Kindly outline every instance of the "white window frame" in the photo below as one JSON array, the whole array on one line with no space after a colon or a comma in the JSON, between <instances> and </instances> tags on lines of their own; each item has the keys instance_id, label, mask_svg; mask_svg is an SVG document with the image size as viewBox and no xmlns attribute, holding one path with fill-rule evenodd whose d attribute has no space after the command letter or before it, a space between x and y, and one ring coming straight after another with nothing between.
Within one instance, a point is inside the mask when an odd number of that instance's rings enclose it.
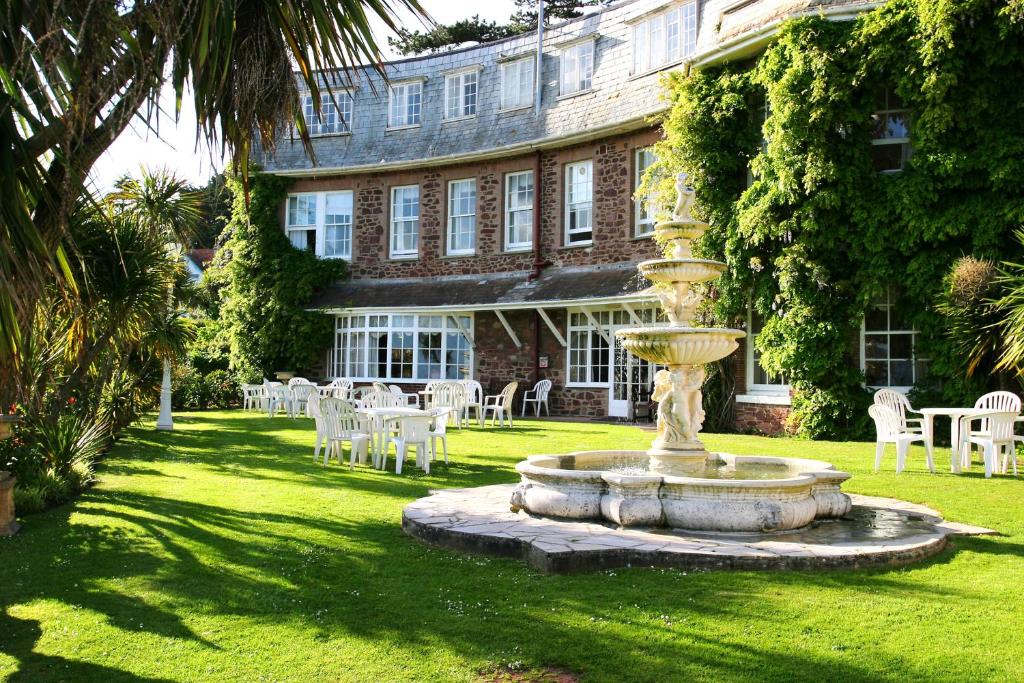
<instances>
[{"instance_id":1,"label":"white window frame","mask_svg":"<svg viewBox=\"0 0 1024 683\"><path fill-rule=\"evenodd\" d=\"M480 67L460 71L446 74L444 84L444 121L451 121L467 119L475 117L479 108L480 88ZM450 83L457 80L458 100L454 114L452 113L453 104L451 100ZM471 104L466 91L468 78L472 75L474 87Z\"/></svg>"},{"instance_id":2,"label":"white window frame","mask_svg":"<svg viewBox=\"0 0 1024 683\"><path fill-rule=\"evenodd\" d=\"M473 379L475 372L475 351L472 340L474 332L474 313L462 311L454 312L433 311L427 314L410 310L384 313L378 312L352 311L335 315L335 335L330 362L329 372L332 379L343 378L364 382L379 380L400 384L422 384L433 379ZM441 334L441 347L432 351L440 351L440 370L443 377L421 377L420 333L429 334ZM395 347L393 334L411 333L413 337L411 377L394 376L393 370L406 366L403 362L392 365L393 359L392 351L402 347ZM387 341L385 354L387 371L384 377L367 371L378 363L371 361L370 337L372 333L384 334ZM465 377L448 377L448 371L452 366L448 362L448 353L465 353ZM353 337L359 342L358 348L353 346ZM452 320L453 316L459 319L457 324ZM437 365L428 362L425 367ZM411 317L412 325L406 324Z\"/></svg>"},{"instance_id":3,"label":"white window frame","mask_svg":"<svg viewBox=\"0 0 1024 683\"><path fill-rule=\"evenodd\" d=\"M747 335L745 339L745 381L747 393L737 397L737 401L750 403L761 402L787 406L790 402L790 386L789 382L773 383L755 383L755 364L760 362L755 356L755 342L760 331L754 331L752 306L748 306L746 325Z\"/></svg>"},{"instance_id":4,"label":"white window frame","mask_svg":"<svg viewBox=\"0 0 1024 683\"><path fill-rule=\"evenodd\" d=\"M588 159L565 164L564 182L565 186L563 190L564 199L563 232L563 246L584 246L594 244L594 171L592 159ZM571 179L573 170L581 166L587 166L589 170L590 186L589 199L585 201L573 201L572 191L573 185ZM572 212L583 205L589 205L590 223L588 228L582 229L578 226L574 228L570 228ZM590 237L586 239L573 240L573 235L589 233Z\"/></svg>"},{"instance_id":5,"label":"white window frame","mask_svg":"<svg viewBox=\"0 0 1024 683\"><path fill-rule=\"evenodd\" d=\"M612 323L613 315L612 310L589 310L590 317L580 309L566 309L566 329L565 366L566 387L579 388L610 388L613 380L614 358L614 335ZM576 349L584 351L585 363L579 367L585 368L585 379L573 379L573 367L572 359L576 334L586 335L586 349ZM594 351L599 348L608 352L607 379L603 381L594 378L596 365L592 362ZM602 325L603 331L608 337L607 342L601 332L591 323L591 317Z\"/></svg>"},{"instance_id":6,"label":"white window frame","mask_svg":"<svg viewBox=\"0 0 1024 683\"><path fill-rule=\"evenodd\" d=\"M315 238L314 254L322 258L340 258L346 260L351 260L354 247L355 211L355 199L353 191L344 189L321 192L309 192L289 193L286 198L285 211L285 233L292 245L292 233L300 231L313 231ZM348 225L348 252L328 255L326 237L327 232L326 217L326 207L327 195L348 194L351 208ZM292 224L290 209L291 199L300 197L312 198L315 212L314 222L309 224Z\"/></svg>"},{"instance_id":7,"label":"white window frame","mask_svg":"<svg viewBox=\"0 0 1024 683\"><path fill-rule=\"evenodd\" d=\"M535 81L536 75L535 58L532 54L524 57L514 59L500 64L501 90L500 111L512 111L532 107L535 99ZM509 88L514 86L516 98L509 97Z\"/></svg>"},{"instance_id":8,"label":"white window frame","mask_svg":"<svg viewBox=\"0 0 1024 683\"><path fill-rule=\"evenodd\" d=\"M387 129L392 130L419 127L422 123L424 81L421 79L393 82L389 87L388 118ZM412 88L418 89L419 104L415 109L415 115L410 115L410 92ZM402 113L402 120L395 120L396 104Z\"/></svg>"},{"instance_id":9,"label":"white window frame","mask_svg":"<svg viewBox=\"0 0 1024 683\"><path fill-rule=\"evenodd\" d=\"M882 169L877 172L884 174L902 173L913 152L910 136L900 137L875 137L872 131L871 146L901 146L901 161L900 168ZM908 135L912 131L911 110L905 107L889 107L888 100L892 90L887 88L884 95L886 100L885 108L874 111L871 116L873 122L880 118L886 119L890 116L896 114L904 115Z\"/></svg>"},{"instance_id":10,"label":"white window frame","mask_svg":"<svg viewBox=\"0 0 1024 683\"><path fill-rule=\"evenodd\" d=\"M418 184L393 186L390 191L389 214L389 258L394 259L413 259L418 257L419 238L421 207L421 199L420 188ZM396 217L396 197L401 190L414 189L416 190L416 203L417 207L415 217ZM412 224L414 248L398 249L396 239L398 233L396 229L399 223L403 224L403 230L407 228L406 224Z\"/></svg>"},{"instance_id":11,"label":"white window frame","mask_svg":"<svg viewBox=\"0 0 1024 683\"><path fill-rule=\"evenodd\" d=\"M533 169L513 172L505 174L504 197L504 251L524 251L532 249L533 243L533 230L536 183ZM528 205L524 207L517 205L513 206L510 180L514 178L529 177L530 187ZM529 223L528 238L524 241L515 242L511 240L513 223L516 214L528 213L530 218Z\"/></svg>"},{"instance_id":12,"label":"white window frame","mask_svg":"<svg viewBox=\"0 0 1024 683\"><path fill-rule=\"evenodd\" d=\"M654 227L656 222L655 213L656 196L653 191L645 198L637 197L636 193L639 189L645 169L642 165L641 159L644 154L650 154L652 160L648 167L656 161L653 147L636 148L634 156L634 167L635 171L634 190L634 237L652 237L654 233Z\"/></svg>"},{"instance_id":13,"label":"white window frame","mask_svg":"<svg viewBox=\"0 0 1024 683\"><path fill-rule=\"evenodd\" d=\"M883 301L875 301L871 303L871 307L882 307L886 309L887 325L887 330L868 330L866 326L866 315L862 318L859 343L860 359L860 370L865 373L865 387L871 390L886 388L903 393L909 392L918 380L918 363L931 361L926 358L918 358L917 353L917 338L920 332L915 329L892 329L892 312L896 305L893 295L892 288L887 288ZM868 362L883 362L890 364L895 360L900 361L909 360L904 358L893 358L891 340L893 335L910 336L911 385L875 385L868 382L866 376ZM890 338L887 348L887 354L885 358L868 357L866 343L868 335L885 335ZM890 365L885 372L891 382L892 373Z\"/></svg>"},{"instance_id":14,"label":"white window frame","mask_svg":"<svg viewBox=\"0 0 1024 683\"><path fill-rule=\"evenodd\" d=\"M329 124L316 122L317 115L313 106L313 94L307 91L300 93L302 113L310 137L323 137L337 135L351 135L354 100L351 90L334 88L331 92L320 92L321 106L321 115L327 117L333 112L337 117L337 123L331 125L330 129L322 130Z\"/></svg>"},{"instance_id":15,"label":"white window frame","mask_svg":"<svg viewBox=\"0 0 1024 683\"><path fill-rule=\"evenodd\" d=\"M448 197L446 254L450 256L475 254L476 248L477 216L477 181L476 177L466 178L448 181ZM465 213L457 212L457 199L454 195L455 187L464 183L472 183L472 212ZM458 230L459 219L470 219L472 226L469 246L455 247L457 234L462 232Z\"/></svg>"},{"instance_id":16,"label":"white window frame","mask_svg":"<svg viewBox=\"0 0 1024 683\"><path fill-rule=\"evenodd\" d=\"M596 39L592 37L566 46L561 49L559 60L559 96L567 96L587 92L593 89L593 79L595 64L595 49Z\"/></svg>"},{"instance_id":17,"label":"white window frame","mask_svg":"<svg viewBox=\"0 0 1024 683\"><path fill-rule=\"evenodd\" d=\"M639 75L658 70L682 60L694 54L696 50L697 26L697 9L696 2L688 2L675 5L664 11L647 16L632 25L632 51L633 55L632 74ZM674 31L674 41L670 38Z\"/></svg>"}]
</instances>

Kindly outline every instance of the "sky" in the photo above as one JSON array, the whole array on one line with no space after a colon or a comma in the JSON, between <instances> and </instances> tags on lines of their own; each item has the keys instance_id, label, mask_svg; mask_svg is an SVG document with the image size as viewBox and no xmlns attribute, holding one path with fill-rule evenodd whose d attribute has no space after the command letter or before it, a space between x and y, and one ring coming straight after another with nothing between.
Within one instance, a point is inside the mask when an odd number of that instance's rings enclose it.
<instances>
[{"instance_id":1,"label":"sky","mask_svg":"<svg viewBox=\"0 0 1024 683\"><path fill-rule=\"evenodd\" d=\"M173 116L174 102L173 91L165 87L160 102L163 113L153 125L157 134L147 128L144 122L137 121L117 139L97 162L90 175L98 191L109 191L116 180L127 172L137 176L142 165L154 169L166 168L196 185L204 185L210 176L223 168L224 163L219 148L211 150L202 142L196 147L196 119L188 94L183 102L180 118L176 123ZM472 3L461 0L420 0L428 13L438 23L448 23L477 14L483 19L504 22L516 10L512 0L489 0ZM387 37L392 33L378 20L375 32L380 46L388 59L398 56L387 43ZM400 24L411 29L423 28L421 22L409 13L401 13Z\"/></svg>"}]
</instances>

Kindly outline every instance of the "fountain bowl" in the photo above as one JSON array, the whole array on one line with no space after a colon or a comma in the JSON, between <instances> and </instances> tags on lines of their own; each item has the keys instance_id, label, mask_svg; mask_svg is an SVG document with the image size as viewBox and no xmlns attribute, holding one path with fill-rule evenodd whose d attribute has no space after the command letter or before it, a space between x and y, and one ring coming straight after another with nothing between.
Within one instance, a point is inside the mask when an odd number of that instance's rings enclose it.
<instances>
[{"instance_id":1,"label":"fountain bowl","mask_svg":"<svg viewBox=\"0 0 1024 683\"><path fill-rule=\"evenodd\" d=\"M730 533L744 532L759 533L797 529L818 519L843 517L850 511L850 498L839 487L850 475L836 470L829 463L806 459L709 453L702 471L651 471L647 454L642 451L584 451L561 455L535 455L516 465L522 480L513 496L512 507L540 516L567 519L602 520L627 527L660 527Z\"/></svg>"},{"instance_id":2,"label":"fountain bowl","mask_svg":"<svg viewBox=\"0 0 1024 683\"><path fill-rule=\"evenodd\" d=\"M738 348L738 340L747 335L742 330L723 328L697 328L678 325L663 325L638 328L627 328L616 331L616 336L620 339L625 350L649 362L668 366L701 365L719 360L726 357Z\"/></svg>"},{"instance_id":3,"label":"fountain bowl","mask_svg":"<svg viewBox=\"0 0 1024 683\"><path fill-rule=\"evenodd\" d=\"M645 277L652 282L668 284L682 282L693 283L704 282L716 279L724 272L726 265L722 262L704 259L655 259L642 262L638 265L639 272Z\"/></svg>"}]
</instances>

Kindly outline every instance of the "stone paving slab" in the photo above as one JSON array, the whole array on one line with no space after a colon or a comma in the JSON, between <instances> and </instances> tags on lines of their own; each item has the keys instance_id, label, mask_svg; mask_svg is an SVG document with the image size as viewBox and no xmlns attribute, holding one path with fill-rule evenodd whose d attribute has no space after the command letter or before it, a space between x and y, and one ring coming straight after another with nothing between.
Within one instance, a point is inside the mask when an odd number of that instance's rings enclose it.
<instances>
[{"instance_id":1,"label":"stone paving slab","mask_svg":"<svg viewBox=\"0 0 1024 683\"><path fill-rule=\"evenodd\" d=\"M818 521L800 530L761 534L723 534L664 529L623 529L600 523L575 520L557 521L508 510L514 484L432 491L431 495L408 504L403 512L403 529L410 535L435 546L463 551L521 558L541 571L562 573L626 566L653 566L718 569L814 569L895 566L923 560L945 549L950 535L996 534L992 529L945 521L934 509L900 500L851 494L854 508L845 519Z\"/></svg>"}]
</instances>

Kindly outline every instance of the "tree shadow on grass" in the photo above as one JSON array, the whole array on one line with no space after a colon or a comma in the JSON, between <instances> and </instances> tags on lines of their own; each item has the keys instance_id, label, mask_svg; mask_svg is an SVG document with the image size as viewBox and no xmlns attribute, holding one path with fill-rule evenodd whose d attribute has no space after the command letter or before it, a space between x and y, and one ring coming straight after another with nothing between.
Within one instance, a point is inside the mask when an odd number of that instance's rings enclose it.
<instances>
[{"instance_id":1,"label":"tree shadow on grass","mask_svg":"<svg viewBox=\"0 0 1024 683\"><path fill-rule=\"evenodd\" d=\"M249 509L235 509L210 498L199 501L174 497L183 485L175 480L160 494L160 478L144 466L138 477L153 478L144 492L127 486L90 491L74 505L33 517L31 526L0 549L11 562L0 563L0 633L14 633L14 639L0 638L0 649L17 660L20 680L143 680L123 671L34 652L41 633L39 623L10 615L12 607L37 600L51 600L93 611L125 633L141 630L195 643L201 650L223 647L196 634L189 622L225 616L316 630L317 641L332 649L340 638L351 638L429 662L439 646L473 662L524 660L536 665L558 665L603 679L668 680L699 678L742 680L888 680L935 677L935 670L921 671L895 654L858 663L842 656L789 650L746 637L738 622L772 634L791 628L791 616L762 606L791 588L869 591L876 595L910 597L924 602L961 600L965 594L959 586L916 584L891 571L848 572L684 573L642 569L569 576L542 576L517 561L465 555L429 548L404 535L394 518L401 505L388 499L423 496L428 488L483 484L507 475L506 468L460 462L421 478L314 465L306 454L268 457L245 450L238 454L239 474L274 486L284 482L307 486L307 497L324 503L298 512L253 504ZM213 450L195 457L197 468L225 475L222 452ZM147 439L153 443L139 462L168 457L160 437ZM181 429L173 442L207 443L206 438ZM988 552L982 539L965 539L977 552ZM437 664L437 678L450 673L450 662ZM239 654L238 672L246 671L246 660ZM278 678L298 675L283 670L272 675ZM657 617L669 614L671 625Z\"/></svg>"}]
</instances>

